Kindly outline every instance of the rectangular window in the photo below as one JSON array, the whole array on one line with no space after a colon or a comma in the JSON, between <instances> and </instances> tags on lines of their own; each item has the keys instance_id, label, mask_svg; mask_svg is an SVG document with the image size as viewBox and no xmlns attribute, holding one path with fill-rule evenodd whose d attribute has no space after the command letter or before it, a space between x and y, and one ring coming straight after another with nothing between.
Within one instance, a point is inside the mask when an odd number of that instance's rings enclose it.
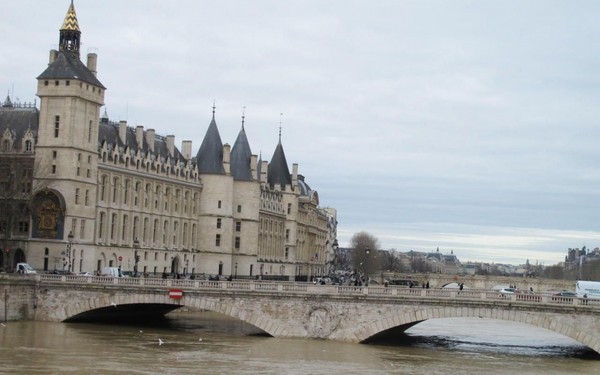
<instances>
[{"instance_id":1,"label":"rectangular window","mask_svg":"<svg viewBox=\"0 0 600 375\"><path fill-rule=\"evenodd\" d=\"M289 241L290 230L288 229L286 229L286 233L285 235L286 241Z\"/></svg>"},{"instance_id":2,"label":"rectangular window","mask_svg":"<svg viewBox=\"0 0 600 375\"><path fill-rule=\"evenodd\" d=\"M240 213L241 213L242 206L240 205L238 205L237 208L237 212Z\"/></svg>"},{"instance_id":3,"label":"rectangular window","mask_svg":"<svg viewBox=\"0 0 600 375\"><path fill-rule=\"evenodd\" d=\"M80 190L81 189L77 188L75 190L75 204L78 205L79 203L79 198Z\"/></svg>"},{"instance_id":4,"label":"rectangular window","mask_svg":"<svg viewBox=\"0 0 600 375\"><path fill-rule=\"evenodd\" d=\"M60 119L60 117L59 115L55 115L55 118L54 137L57 138L59 137Z\"/></svg>"},{"instance_id":5,"label":"rectangular window","mask_svg":"<svg viewBox=\"0 0 600 375\"><path fill-rule=\"evenodd\" d=\"M71 232L74 236L76 233L77 223L77 219L72 219L71 224L72 224L71 228Z\"/></svg>"},{"instance_id":6,"label":"rectangular window","mask_svg":"<svg viewBox=\"0 0 600 375\"><path fill-rule=\"evenodd\" d=\"M215 242L215 246L219 247L221 242L221 236L220 234L216 234Z\"/></svg>"},{"instance_id":7,"label":"rectangular window","mask_svg":"<svg viewBox=\"0 0 600 375\"><path fill-rule=\"evenodd\" d=\"M88 206L89 204L89 190L86 190L85 195L85 206Z\"/></svg>"},{"instance_id":8,"label":"rectangular window","mask_svg":"<svg viewBox=\"0 0 600 375\"><path fill-rule=\"evenodd\" d=\"M19 221L18 226L19 224L19 232L24 233L28 233L29 231L29 222L27 221Z\"/></svg>"},{"instance_id":9,"label":"rectangular window","mask_svg":"<svg viewBox=\"0 0 600 375\"><path fill-rule=\"evenodd\" d=\"M122 228L122 233L121 240L124 241L125 241L126 231L127 231L128 215L124 215L123 219Z\"/></svg>"},{"instance_id":10,"label":"rectangular window","mask_svg":"<svg viewBox=\"0 0 600 375\"><path fill-rule=\"evenodd\" d=\"M241 230L241 223L242 222L238 221L236 223L236 232L240 232Z\"/></svg>"},{"instance_id":11,"label":"rectangular window","mask_svg":"<svg viewBox=\"0 0 600 375\"><path fill-rule=\"evenodd\" d=\"M218 208L220 209L222 205L221 201L219 199L218 204Z\"/></svg>"},{"instance_id":12,"label":"rectangular window","mask_svg":"<svg viewBox=\"0 0 600 375\"><path fill-rule=\"evenodd\" d=\"M54 150L52 151L53 159L55 159L57 158L57 151Z\"/></svg>"},{"instance_id":13,"label":"rectangular window","mask_svg":"<svg viewBox=\"0 0 600 375\"><path fill-rule=\"evenodd\" d=\"M235 249L238 250L240 249L240 245L241 239L240 237L235 237Z\"/></svg>"},{"instance_id":14,"label":"rectangular window","mask_svg":"<svg viewBox=\"0 0 600 375\"><path fill-rule=\"evenodd\" d=\"M114 240L116 232L117 218L117 214L112 214L111 219L110 240Z\"/></svg>"},{"instance_id":15,"label":"rectangular window","mask_svg":"<svg viewBox=\"0 0 600 375\"><path fill-rule=\"evenodd\" d=\"M80 223L80 230L79 237L82 239L86 238L85 237L85 228L86 220L84 219L82 219Z\"/></svg>"},{"instance_id":16,"label":"rectangular window","mask_svg":"<svg viewBox=\"0 0 600 375\"><path fill-rule=\"evenodd\" d=\"M54 174L56 174L57 168L56 170L56 165L52 165L52 169L51 173Z\"/></svg>"},{"instance_id":17,"label":"rectangular window","mask_svg":"<svg viewBox=\"0 0 600 375\"><path fill-rule=\"evenodd\" d=\"M22 185L22 192L25 193L30 193L31 191L31 182L27 181L24 181Z\"/></svg>"},{"instance_id":18,"label":"rectangular window","mask_svg":"<svg viewBox=\"0 0 600 375\"><path fill-rule=\"evenodd\" d=\"M290 214L291 212L291 205L292 207L291 203L288 203L287 210L287 214Z\"/></svg>"},{"instance_id":19,"label":"rectangular window","mask_svg":"<svg viewBox=\"0 0 600 375\"><path fill-rule=\"evenodd\" d=\"M100 213L99 226L98 237L101 238L103 238L103 233L105 217L105 213L103 212Z\"/></svg>"},{"instance_id":20,"label":"rectangular window","mask_svg":"<svg viewBox=\"0 0 600 375\"><path fill-rule=\"evenodd\" d=\"M222 219L218 218L217 220L216 227L218 229L220 229L222 224Z\"/></svg>"}]
</instances>

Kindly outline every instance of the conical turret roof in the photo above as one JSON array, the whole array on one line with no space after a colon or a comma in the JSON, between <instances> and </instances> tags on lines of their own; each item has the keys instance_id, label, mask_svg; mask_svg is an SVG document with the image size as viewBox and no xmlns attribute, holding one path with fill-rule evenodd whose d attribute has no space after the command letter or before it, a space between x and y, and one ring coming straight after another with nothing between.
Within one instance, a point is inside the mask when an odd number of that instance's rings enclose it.
<instances>
[{"instance_id":1,"label":"conical turret roof","mask_svg":"<svg viewBox=\"0 0 600 375\"><path fill-rule=\"evenodd\" d=\"M251 181L252 179L251 167L250 165L252 153L250 147L243 124L242 127L238 135L231 152L231 170L234 180Z\"/></svg>"},{"instance_id":2,"label":"conical turret roof","mask_svg":"<svg viewBox=\"0 0 600 375\"><path fill-rule=\"evenodd\" d=\"M199 174L225 174L223 163L223 144L215 120L214 109L213 112L213 116L202 143L196 157Z\"/></svg>"},{"instance_id":3,"label":"conical turret roof","mask_svg":"<svg viewBox=\"0 0 600 375\"><path fill-rule=\"evenodd\" d=\"M287 185L292 185L291 177L282 144L281 143L281 136L278 143L270 162L268 166L267 176L267 180L270 187L273 188L278 185L283 189Z\"/></svg>"}]
</instances>

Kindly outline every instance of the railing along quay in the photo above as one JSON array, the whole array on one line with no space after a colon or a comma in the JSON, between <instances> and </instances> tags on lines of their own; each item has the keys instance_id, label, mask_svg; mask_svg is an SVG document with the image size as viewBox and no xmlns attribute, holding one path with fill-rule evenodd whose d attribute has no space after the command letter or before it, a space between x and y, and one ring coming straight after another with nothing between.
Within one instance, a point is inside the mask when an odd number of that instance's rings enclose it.
<instances>
[{"instance_id":1,"label":"railing along quay","mask_svg":"<svg viewBox=\"0 0 600 375\"><path fill-rule=\"evenodd\" d=\"M549 293L530 293L505 294L492 290L480 290L470 289L461 291L457 289L438 289L412 288L393 286L379 286L323 285L308 283L236 280L226 281L179 279L110 277L96 276L38 274L29 277L43 283L60 283L86 285L118 285L130 287L148 287L169 289L174 288L193 290L229 290L271 292L278 293L282 292L306 294L342 295L363 295L388 298L397 298L450 299L456 300L513 302L534 305L555 305L562 306L569 305L580 306L595 310L600 310L600 299L557 296Z\"/></svg>"}]
</instances>

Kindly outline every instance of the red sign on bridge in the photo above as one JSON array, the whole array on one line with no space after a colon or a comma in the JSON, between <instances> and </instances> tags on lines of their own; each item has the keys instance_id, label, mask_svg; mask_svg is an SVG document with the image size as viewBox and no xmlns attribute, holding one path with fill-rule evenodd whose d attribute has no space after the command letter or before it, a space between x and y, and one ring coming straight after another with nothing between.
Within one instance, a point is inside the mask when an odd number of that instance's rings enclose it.
<instances>
[{"instance_id":1,"label":"red sign on bridge","mask_svg":"<svg viewBox=\"0 0 600 375\"><path fill-rule=\"evenodd\" d=\"M181 299L183 295L183 291L180 289L170 289L169 292L169 297L172 299Z\"/></svg>"}]
</instances>

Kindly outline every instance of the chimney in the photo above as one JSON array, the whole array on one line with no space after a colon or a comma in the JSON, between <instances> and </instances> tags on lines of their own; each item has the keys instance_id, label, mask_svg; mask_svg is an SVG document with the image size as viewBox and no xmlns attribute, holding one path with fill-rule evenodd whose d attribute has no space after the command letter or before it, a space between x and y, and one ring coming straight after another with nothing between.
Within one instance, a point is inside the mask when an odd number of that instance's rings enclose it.
<instances>
[{"instance_id":1,"label":"chimney","mask_svg":"<svg viewBox=\"0 0 600 375\"><path fill-rule=\"evenodd\" d=\"M298 184L298 164L296 163L295 162L292 166L292 188L295 188Z\"/></svg>"},{"instance_id":2,"label":"chimney","mask_svg":"<svg viewBox=\"0 0 600 375\"><path fill-rule=\"evenodd\" d=\"M52 49L51 51L50 49L49 60L49 65L53 64L56 60L58 56L58 51L54 49Z\"/></svg>"},{"instance_id":3,"label":"chimney","mask_svg":"<svg viewBox=\"0 0 600 375\"><path fill-rule=\"evenodd\" d=\"M251 176L252 174L252 179L256 181L258 177L257 176L257 155L251 155L250 166Z\"/></svg>"},{"instance_id":4,"label":"chimney","mask_svg":"<svg viewBox=\"0 0 600 375\"><path fill-rule=\"evenodd\" d=\"M146 132L146 141L148 145L149 150L152 152L154 152L154 146L155 134L155 130L153 129L148 129Z\"/></svg>"},{"instance_id":5,"label":"chimney","mask_svg":"<svg viewBox=\"0 0 600 375\"><path fill-rule=\"evenodd\" d=\"M267 181L268 162L269 161L263 160L262 162L261 171L260 182L262 183L266 183Z\"/></svg>"},{"instance_id":6,"label":"chimney","mask_svg":"<svg viewBox=\"0 0 600 375\"><path fill-rule=\"evenodd\" d=\"M87 58L87 66L88 70L90 70L93 75L96 76L97 72L97 54L95 53L88 53Z\"/></svg>"},{"instance_id":7,"label":"chimney","mask_svg":"<svg viewBox=\"0 0 600 375\"><path fill-rule=\"evenodd\" d=\"M226 143L223 147L223 164L226 176L230 174L230 157L231 147L230 145Z\"/></svg>"},{"instance_id":8,"label":"chimney","mask_svg":"<svg viewBox=\"0 0 600 375\"><path fill-rule=\"evenodd\" d=\"M182 141L182 154L185 159L188 160L191 158L192 142L191 140L186 140Z\"/></svg>"},{"instance_id":9,"label":"chimney","mask_svg":"<svg viewBox=\"0 0 600 375\"><path fill-rule=\"evenodd\" d=\"M137 126L136 127L136 142L139 150L143 149L143 135L144 131L143 126L139 125Z\"/></svg>"},{"instance_id":10,"label":"chimney","mask_svg":"<svg viewBox=\"0 0 600 375\"><path fill-rule=\"evenodd\" d=\"M126 144L126 137L127 121L121 120L119 123L119 137L122 143Z\"/></svg>"},{"instance_id":11,"label":"chimney","mask_svg":"<svg viewBox=\"0 0 600 375\"><path fill-rule=\"evenodd\" d=\"M166 138L166 144L168 152L170 157L174 157L174 146L175 136L173 135L167 135Z\"/></svg>"}]
</instances>

